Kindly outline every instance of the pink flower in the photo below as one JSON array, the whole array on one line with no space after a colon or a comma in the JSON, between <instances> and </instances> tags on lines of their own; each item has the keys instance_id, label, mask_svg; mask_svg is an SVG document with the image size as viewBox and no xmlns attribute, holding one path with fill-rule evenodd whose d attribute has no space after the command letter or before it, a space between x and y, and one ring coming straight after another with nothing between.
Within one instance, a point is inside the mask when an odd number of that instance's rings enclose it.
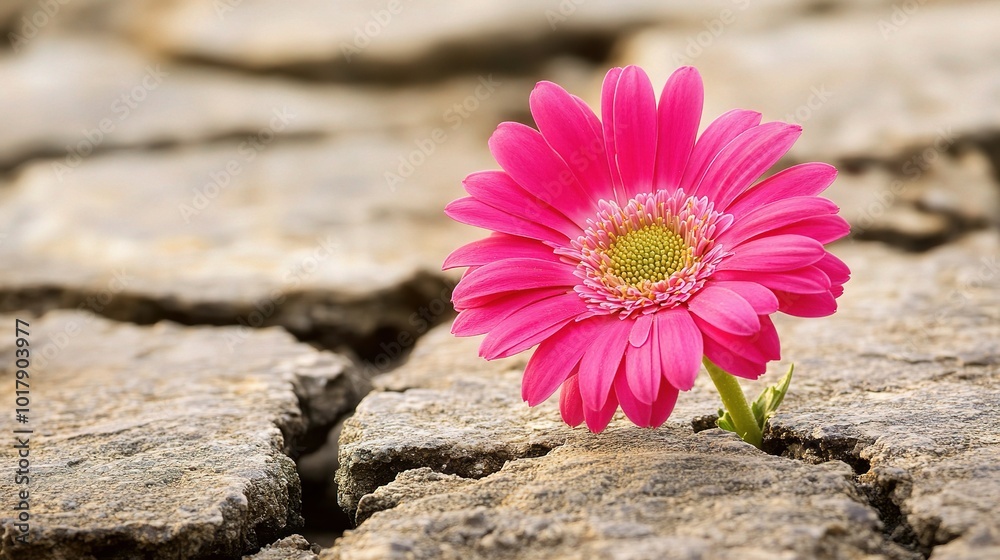
<instances>
[{"instance_id":1,"label":"pink flower","mask_svg":"<svg viewBox=\"0 0 1000 560\"><path fill-rule=\"evenodd\" d=\"M452 330L458 336L486 334L479 353L486 359L507 357L538 345L523 374L522 397L533 407L559 389L562 418L573 427L584 421L594 433L604 429L619 406L630 420L641 427L658 427L670 415L679 392L693 387L703 355L732 375L754 379L764 374L767 362L779 359L779 338L769 315L779 311L804 318L834 314L850 269L823 246L848 234L849 227L832 201L816 196L833 182L837 170L824 163L801 163L754 184L790 148L801 132L801 126L777 122L760 124L760 113L735 109L719 117L697 137L703 103L702 79L694 67L679 68L667 81L657 105L650 80L640 67L613 68L604 79L601 121L583 101L550 82L540 82L530 96L530 108L539 130L508 121L499 125L488 145L503 170L472 173L463 183L470 196L451 202L445 212L457 221L495 231L487 238L458 248L446 260L443 268L470 267L452 295L459 313Z\"/></svg>"}]
</instances>

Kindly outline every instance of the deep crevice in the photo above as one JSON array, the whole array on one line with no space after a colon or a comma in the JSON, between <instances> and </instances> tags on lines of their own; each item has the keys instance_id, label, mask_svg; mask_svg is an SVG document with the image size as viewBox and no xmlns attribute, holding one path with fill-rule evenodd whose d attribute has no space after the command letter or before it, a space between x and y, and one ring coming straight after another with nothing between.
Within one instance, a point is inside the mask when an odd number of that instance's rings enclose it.
<instances>
[{"instance_id":1,"label":"deep crevice","mask_svg":"<svg viewBox=\"0 0 1000 560\"><path fill-rule=\"evenodd\" d=\"M49 161L52 165L59 164L71 170L79 165L79 161L114 153L145 152L154 152L193 147L203 148L257 139L262 144L293 141L298 142L311 142L326 137L327 133L319 131L305 131L276 133L272 130L273 138L265 143L261 138L264 130L271 130L264 127L256 130L233 130L191 139L170 137L154 138L139 142L126 144L102 142L97 144L90 143L91 148L87 155L70 160L71 153L64 148L58 149L51 147L40 146L17 153L5 159L0 159L0 177L12 176L23 166L37 160Z\"/></svg>"},{"instance_id":2,"label":"deep crevice","mask_svg":"<svg viewBox=\"0 0 1000 560\"><path fill-rule=\"evenodd\" d=\"M502 448L494 449L487 453L470 456L452 453L455 450L438 448L407 448L396 450L391 458L375 459L362 462L357 460L351 464L349 478L355 482L355 492L358 502L363 497L392 482L399 473L420 468L428 468L437 473L457 476L469 479L481 479L500 471L507 462L522 459L543 457L557 447L535 443L522 449ZM352 518L357 514L358 503L341 504L352 508ZM359 524L363 519L354 518L354 525Z\"/></svg>"},{"instance_id":3,"label":"deep crevice","mask_svg":"<svg viewBox=\"0 0 1000 560\"><path fill-rule=\"evenodd\" d=\"M350 296L319 290L282 293L276 299L270 296L248 301L196 301L124 291L116 294L56 285L45 285L0 289L0 312L28 312L38 316L55 309L77 309L91 312L108 319L142 325L153 324L165 320L188 326L241 326L247 328L283 327L300 340L320 348L347 353L360 359L366 374L375 374L390 370L406 356L418 338L435 326L455 315L450 300L453 283L439 275L423 272L396 286L362 296Z\"/></svg>"},{"instance_id":4,"label":"deep crevice","mask_svg":"<svg viewBox=\"0 0 1000 560\"><path fill-rule=\"evenodd\" d=\"M153 324L165 320L188 326L240 326L254 328L281 326L301 341L352 357L361 376L368 379L391 370L404 361L418 340L431 329L455 316L450 297L455 284L441 275L421 272L397 286L361 297L350 298L331 292L313 291L282 294L277 303L271 298L242 302L184 301L171 297L158 297L126 291L114 294L50 285L0 291L0 312L28 312L38 316L57 309L81 309L109 319L141 325ZM306 533L331 540L352 526L350 517L340 509L328 486L299 475L301 486L301 509ZM352 410L322 425L313 421L309 399L304 388L295 387L303 417L307 420L306 431L293 438L286 434L290 447L285 452L294 460L318 450L337 423ZM454 470L463 473L471 472L469 465L457 465ZM490 462L488 467L498 470L504 464L501 460L497 466ZM332 479L334 472L328 472L327 480ZM528 456L539 455L530 450ZM360 390L357 401L364 396Z\"/></svg>"},{"instance_id":5,"label":"deep crevice","mask_svg":"<svg viewBox=\"0 0 1000 560\"><path fill-rule=\"evenodd\" d=\"M990 161L994 188L1000 189L1000 134L992 133L965 134L948 140L944 146L928 145L911 146L890 157L854 156L841 159L836 165L842 172L858 175L873 170L883 171L893 179L905 183L919 180L932 166L933 161L926 151L933 150L934 155L953 160L970 151L981 153ZM943 218L946 226L940 231L933 231L923 235L916 235L891 228L879 227L877 222L866 228L852 230L850 237L862 241L875 241L909 252L924 252L954 241L969 233L1000 225L988 218L977 219L944 209L928 207L920 202L908 203L899 200L899 193L892 195L890 205L905 203L918 212ZM994 213L1000 216L1000 207Z\"/></svg>"},{"instance_id":6,"label":"deep crevice","mask_svg":"<svg viewBox=\"0 0 1000 560\"><path fill-rule=\"evenodd\" d=\"M887 540L925 559L930 557L933 547L940 543L923 542L901 510L896 500L898 495L897 486L907 483L905 474L894 473L889 475L872 468L871 463L861 456L861 451L872 442L850 437L815 438L802 435L787 428L768 423L765 429L762 450L769 454L799 460L811 464L817 464L833 460L839 460L849 465L855 473L853 481L857 489L871 507L876 510L883 525L882 532Z\"/></svg>"},{"instance_id":7,"label":"deep crevice","mask_svg":"<svg viewBox=\"0 0 1000 560\"><path fill-rule=\"evenodd\" d=\"M470 74L513 74L530 75L558 57L571 57L594 63L601 63L608 59L617 40L623 34L640 26L643 22L634 22L613 30L585 30L566 32L545 30L519 37L498 33L491 37L477 37L475 41L460 39L439 43L414 59L404 60L366 58L363 47L355 52L339 48L329 53L325 58L309 61L285 62L269 65L255 65L242 60L221 58L189 53L176 55L175 60L191 66L240 71L258 76L274 76L315 83L343 83L393 86L431 84ZM353 62L348 55L359 58Z\"/></svg>"}]
</instances>

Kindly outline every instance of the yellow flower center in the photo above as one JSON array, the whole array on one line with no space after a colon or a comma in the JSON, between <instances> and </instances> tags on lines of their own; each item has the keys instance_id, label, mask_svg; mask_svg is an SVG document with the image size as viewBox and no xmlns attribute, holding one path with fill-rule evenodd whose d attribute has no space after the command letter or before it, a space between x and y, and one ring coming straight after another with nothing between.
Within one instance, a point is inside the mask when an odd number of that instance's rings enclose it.
<instances>
[{"instance_id":1,"label":"yellow flower center","mask_svg":"<svg viewBox=\"0 0 1000 560\"><path fill-rule=\"evenodd\" d=\"M616 237L605 254L611 262L606 271L632 286L641 286L646 282L655 283L666 279L689 264L693 257L693 250L680 235L664 225L650 224Z\"/></svg>"}]
</instances>

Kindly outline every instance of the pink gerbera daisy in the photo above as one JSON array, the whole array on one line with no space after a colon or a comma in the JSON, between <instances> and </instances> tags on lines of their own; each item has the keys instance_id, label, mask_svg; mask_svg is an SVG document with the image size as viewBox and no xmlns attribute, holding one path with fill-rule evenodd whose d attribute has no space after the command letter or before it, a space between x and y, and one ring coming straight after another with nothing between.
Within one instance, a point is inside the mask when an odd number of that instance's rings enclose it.
<instances>
[{"instance_id":1,"label":"pink gerbera daisy","mask_svg":"<svg viewBox=\"0 0 1000 560\"><path fill-rule=\"evenodd\" d=\"M692 67L679 68L668 80L657 103L651 82L640 67L613 68L604 79L600 120L583 101L555 84L541 81L530 95L530 109L539 130L508 121L499 125L488 146L503 170L472 173L463 183L470 196L449 203L446 213L455 220L495 231L488 238L460 247L443 263L445 268L470 267L452 294L458 314L452 333L461 336L486 334L479 353L486 359L504 358L538 345L524 372L521 395L533 407L559 390L562 418L573 427L583 422L595 433L604 429L619 406L634 424L657 427L669 417L679 392L692 388L703 356L734 376L755 379L765 372L767 362L779 359L779 339L769 315L778 311L799 317L832 315L850 269L823 246L848 234L849 227L830 200L816 196L833 182L837 170L824 163L799 164L754 184L800 136L801 126L779 122L760 124L760 113L737 109L721 115L697 137L703 104L701 75Z\"/></svg>"}]
</instances>

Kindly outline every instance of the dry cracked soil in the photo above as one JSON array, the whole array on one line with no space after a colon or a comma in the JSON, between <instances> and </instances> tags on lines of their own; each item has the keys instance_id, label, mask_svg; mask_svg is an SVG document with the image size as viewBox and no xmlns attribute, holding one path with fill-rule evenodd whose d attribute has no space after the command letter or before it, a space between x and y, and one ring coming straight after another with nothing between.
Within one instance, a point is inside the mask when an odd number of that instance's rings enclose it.
<instances>
[{"instance_id":1,"label":"dry cracked soil","mask_svg":"<svg viewBox=\"0 0 1000 560\"><path fill-rule=\"evenodd\" d=\"M719 0L703 3L565 0L482 2L191 0L129 2L8 0L0 12L0 324L0 381L5 409L0 421L0 559L375 559L881 559L984 560L1000 558L1000 93L1000 5L989 1ZM658 84L679 64L695 64L706 78L705 120L736 106L760 110L766 120L798 121L806 132L779 166L817 160L836 164L841 175L828 192L852 226L852 235L831 247L854 271L836 315L818 321L777 317L784 358L745 390L753 394L795 362L793 389L765 430L763 452L714 427L717 396L704 375L659 430L636 429L620 414L601 435L563 425L554 402L529 409L518 391L526 355L488 363L477 357L478 340L452 337L450 292L459 276L439 270L448 251L484 233L449 221L442 212L469 172L495 167L485 144L498 121L531 123L527 97L537 80L553 80L596 105L607 67L640 63ZM19 363L18 325L31 351L30 368Z\"/></svg>"}]
</instances>

